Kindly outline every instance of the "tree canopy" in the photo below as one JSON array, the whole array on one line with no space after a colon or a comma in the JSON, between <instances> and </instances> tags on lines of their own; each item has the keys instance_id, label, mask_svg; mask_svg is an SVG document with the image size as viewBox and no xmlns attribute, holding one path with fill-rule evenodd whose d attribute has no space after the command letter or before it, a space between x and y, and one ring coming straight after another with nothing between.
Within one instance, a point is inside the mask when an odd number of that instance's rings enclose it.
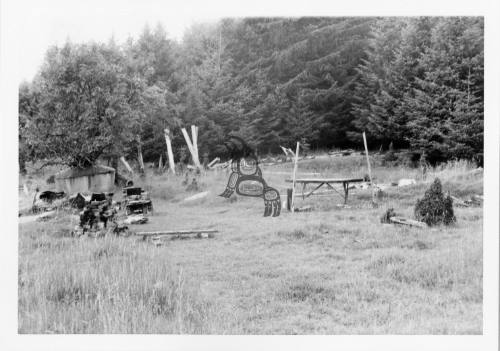
<instances>
[{"instance_id":1,"label":"tree canopy","mask_svg":"<svg viewBox=\"0 0 500 351\"><path fill-rule=\"evenodd\" d=\"M393 145L425 153L437 161L459 158L475 159L483 152L483 74L484 68L483 19L476 17L418 17L410 18L316 17L312 18L259 18L225 19L213 24L197 24L188 29L181 42L171 41L160 24L153 29L146 27L139 37L118 45L113 39L106 43L70 43L49 49L39 72L32 82L21 85L19 91L20 157L24 160L45 160L83 167L93 163L99 157L114 157L133 154L137 143L141 144L145 161L156 161L166 150L162 130L168 126L174 133L173 144L176 158L180 157L185 144L179 128L193 124L199 125L200 155L206 153L214 157L223 153L222 140L229 133L241 135L261 153L279 152L279 146L292 146L297 140L305 140L314 148L357 147L362 145L361 132L366 131L371 146Z\"/></svg>"}]
</instances>

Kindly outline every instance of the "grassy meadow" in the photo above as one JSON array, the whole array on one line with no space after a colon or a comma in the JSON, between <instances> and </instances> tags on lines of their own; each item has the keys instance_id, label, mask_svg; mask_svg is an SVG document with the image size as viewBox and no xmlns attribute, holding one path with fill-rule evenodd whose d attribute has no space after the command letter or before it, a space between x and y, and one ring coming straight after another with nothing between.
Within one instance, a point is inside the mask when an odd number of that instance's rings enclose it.
<instances>
[{"instance_id":1,"label":"grassy meadow","mask_svg":"<svg viewBox=\"0 0 500 351\"><path fill-rule=\"evenodd\" d=\"M472 166L463 161L430 170L424 180L419 170L405 167L385 167L374 156L372 170L376 183L388 183L403 178L415 178L418 184L402 187L389 187L379 196L377 209L371 206L371 190L351 189L347 207L338 206L344 200L336 194L297 200L297 206L312 205L313 211L293 214L284 210L278 218L263 218L264 206L262 199L244 197L222 198L217 196L225 187L229 174L225 171L204 173L199 177L200 191L210 191L209 196L194 202L181 201L191 195L182 184L183 176L156 175L151 171L145 179L135 182L149 190L154 202L155 211L148 224L131 226L134 231L210 228L220 230L212 239L171 240L158 247L137 237L74 238L69 235L76 222L76 218L61 213L53 221L19 224L18 309L18 333L175 333L198 334L482 334L482 319L483 211L481 207L455 208L456 225L438 226L426 230L380 223L380 218L387 208L393 207L398 214L412 218L415 201L421 197L436 176L441 179L444 191L461 198L483 193L483 172L471 172ZM300 162L298 173L320 173L306 177L363 177L367 172L364 156L320 158ZM285 195L292 167L291 163L263 167L264 179ZM33 176L32 182L46 188L45 175ZM20 206L30 203L32 198L20 192ZM122 198L118 190L115 200Z\"/></svg>"}]
</instances>

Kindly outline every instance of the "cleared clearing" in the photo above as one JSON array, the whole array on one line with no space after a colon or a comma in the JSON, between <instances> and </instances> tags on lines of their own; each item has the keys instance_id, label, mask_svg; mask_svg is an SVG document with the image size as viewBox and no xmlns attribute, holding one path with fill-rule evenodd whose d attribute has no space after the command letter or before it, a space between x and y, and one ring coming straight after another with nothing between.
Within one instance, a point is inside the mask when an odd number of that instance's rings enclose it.
<instances>
[{"instance_id":1,"label":"cleared clearing","mask_svg":"<svg viewBox=\"0 0 500 351\"><path fill-rule=\"evenodd\" d=\"M430 171L424 182L418 170L401 167L382 167L375 161L372 172L378 183L386 183L403 178L417 178L417 185L387 188L379 201L380 208L372 208L370 190L351 190L348 208L338 207L344 200L335 195L298 200L296 206L313 205L314 211L291 214L285 210L278 218L262 218L264 207L262 199L237 197L228 200L215 196L224 190L228 175L224 172L202 175L199 181L202 191L210 190L209 194L198 201L182 202L189 195L181 184L182 176L148 176L142 185L151 191L156 212L148 224L133 226L136 231L212 228L220 230L213 239L172 240L158 247L137 237L92 239L86 238L76 239L68 236L73 225L67 215L45 223L34 222L19 224L19 333L179 333L260 334L482 334L482 208L454 208L458 224L448 227L440 226L427 230L383 224L378 220L388 207L394 207L398 214L411 218L416 199L422 196L435 176L441 177L444 190L460 198L482 193L482 172L472 172L469 164L456 163ZM365 176L364 156L351 156L339 158L324 158L301 162L298 172L318 172L320 177ZM290 163L263 168L267 183L285 193L287 176L278 172L292 172ZM32 200L20 193L21 206Z\"/></svg>"}]
</instances>

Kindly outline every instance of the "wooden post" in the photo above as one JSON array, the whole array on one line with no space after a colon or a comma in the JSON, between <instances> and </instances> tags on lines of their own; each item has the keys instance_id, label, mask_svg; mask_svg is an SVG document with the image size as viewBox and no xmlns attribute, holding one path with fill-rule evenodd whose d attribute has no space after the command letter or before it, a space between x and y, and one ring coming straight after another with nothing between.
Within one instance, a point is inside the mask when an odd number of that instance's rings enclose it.
<instances>
[{"instance_id":1,"label":"wooden post","mask_svg":"<svg viewBox=\"0 0 500 351\"><path fill-rule=\"evenodd\" d=\"M299 153L300 142L297 142L296 150L295 155L294 161L294 165L292 177L292 190L291 207L291 211L294 212L294 203L295 187L296 175L298 163L298 159Z\"/></svg>"},{"instance_id":2,"label":"wooden post","mask_svg":"<svg viewBox=\"0 0 500 351\"><path fill-rule=\"evenodd\" d=\"M199 162L198 143L197 144L198 134L198 129L195 125L191 125L192 142L193 152L194 150L196 160L198 160L198 164ZM195 160L195 165L197 165L197 164Z\"/></svg>"},{"instance_id":3,"label":"wooden post","mask_svg":"<svg viewBox=\"0 0 500 351\"><path fill-rule=\"evenodd\" d=\"M128 163L125 159L123 155L122 157L121 155L120 160L124 165L128 171L129 172L132 174L134 173L132 169Z\"/></svg>"},{"instance_id":4,"label":"wooden post","mask_svg":"<svg viewBox=\"0 0 500 351\"><path fill-rule=\"evenodd\" d=\"M194 163L196 167L201 168L201 165L197 156L197 151L195 151L192 142L191 144L191 140L185 128L182 128L181 130L185 139L187 145L192 157ZM193 125L192 127L192 131L194 130L196 134L196 132L195 128Z\"/></svg>"},{"instance_id":5,"label":"wooden post","mask_svg":"<svg viewBox=\"0 0 500 351\"><path fill-rule=\"evenodd\" d=\"M170 135L170 130L167 128L165 128L164 131L165 139L167 147L168 160L169 164L170 171L174 174L175 174L175 166L172 149Z\"/></svg>"},{"instance_id":6,"label":"wooden post","mask_svg":"<svg viewBox=\"0 0 500 351\"><path fill-rule=\"evenodd\" d=\"M160 154L159 162L158 164L158 168L161 172L162 167L163 169L162 154Z\"/></svg>"},{"instance_id":7,"label":"wooden post","mask_svg":"<svg viewBox=\"0 0 500 351\"><path fill-rule=\"evenodd\" d=\"M370 162L369 159L369 155L368 150L366 137L365 132L363 132L363 136L365 151L367 164L368 168L368 172L370 184L370 187L372 187L372 203L375 204L375 194L374 192L372 179Z\"/></svg>"},{"instance_id":8,"label":"wooden post","mask_svg":"<svg viewBox=\"0 0 500 351\"><path fill-rule=\"evenodd\" d=\"M145 172L142 153L142 145L141 140L139 135L136 136L137 144L138 160L140 168L140 173L144 174Z\"/></svg>"},{"instance_id":9,"label":"wooden post","mask_svg":"<svg viewBox=\"0 0 500 351\"><path fill-rule=\"evenodd\" d=\"M287 188L287 198L286 207L288 211L291 211L292 205L292 199L294 195L293 194L293 189L291 188Z\"/></svg>"}]
</instances>

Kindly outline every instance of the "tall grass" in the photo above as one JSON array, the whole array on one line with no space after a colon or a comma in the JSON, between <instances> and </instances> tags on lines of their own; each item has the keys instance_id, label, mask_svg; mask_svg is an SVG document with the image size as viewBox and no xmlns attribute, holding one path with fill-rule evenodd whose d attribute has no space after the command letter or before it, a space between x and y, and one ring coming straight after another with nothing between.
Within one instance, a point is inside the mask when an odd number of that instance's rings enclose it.
<instances>
[{"instance_id":1,"label":"tall grass","mask_svg":"<svg viewBox=\"0 0 500 351\"><path fill-rule=\"evenodd\" d=\"M387 207L394 207L398 214L411 217L416 199L421 197L434 177L441 178L444 191L460 197L482 193L482 172L466 162L455 162L429 169L425 178L420 170L401 167L384 167L374 156L371 170L378 183L388 183L403 178L415 178L418 184L404 187L387 187L377 209L371 206L370 190L353 190L349 198L349 207L336 206L344 200L337 196L300 198L296 205L311 204L315 210L305 213L290 213L284 210L278 218L263 218L263 200L238 196L236 202L216 196L226 187L228 171L202 173L199 179L200 190L211 193L201 201L187 204L180 200L192 195L182 184L183 175L153 174L149 169L145 178L136 178L135 183L150 192L157 213L145 225L133 227L136 231L165 229L214 228L219 230L214 239L169 241L165 246L158 247L133 237L125 238L109 237L97 239L71 237L66 234L74 224L71 218L62 216L50 222L21 224L19 236L19 333L138 333L271 334L476 333L482 332L482 208L456 208L457 223L452 226L440 226L427 230L381 224L379 218ZM324 158L299 163L299 173L319 170L322 177L363 176L366 170L365 160L361 154L348 157ZM290 184L285 182L292 163L263 166L263 173L267 183L283 192Z\"/></svg>"},{"instance_id":2,"label":"tall grass","mask_svg":"<svg viewBox=\"0 0 500 351\"><path fill-rule=\"evenodd\" d=\"M156 252L131 242L113 238L108 238L103 241L79 241L70 246L56 250L50 246L50 259L43 259L40 265L41 247L36 247L30 256L23 256L19 263L19 333L25 333L210 333L214 323L210 319L216 306L211 302L199 296L196 282L190 281L183 273L182 268L174 267Z\"/></svg>"}]
</instances>

